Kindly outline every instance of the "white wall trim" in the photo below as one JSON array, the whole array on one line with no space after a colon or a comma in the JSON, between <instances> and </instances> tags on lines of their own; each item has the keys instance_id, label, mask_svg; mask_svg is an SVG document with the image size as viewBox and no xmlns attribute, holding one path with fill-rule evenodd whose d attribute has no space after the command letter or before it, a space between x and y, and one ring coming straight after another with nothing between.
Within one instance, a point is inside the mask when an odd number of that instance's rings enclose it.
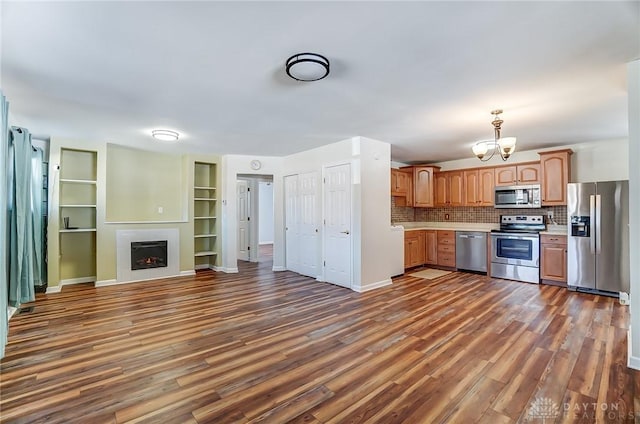
<instances>
[{"instance_id":1,"label":"white wall trim","mask_svg":"<svg viewBox=\"0 0 640 424\"><path fill-rule=\"evenodd\" d=\"M286 267L282 266L273 266L272 269L272 271L277 272L285 271L287 270Z\"/></svg>"},{"instance_id":2,"label":"white wall trim","mask_svg":"<svg viewBox=\"0 0 640 424\"><path fill-rule=\"evenodd\" d=\"M226 273L238 273L239 271L237 267L216 267L215 271L220 271Z\"/></svg>"},{"instance_id":3,"label":"white wall trim","mask_svg":"<svg viewBox=\"0 0 640 424\"><path fill-rule=\"evenodd\" d=\"M187 270L183 271L180 271L180 276L194 276L195 274L195 270Z\"/></svg>"},{"instance_id":4,"label":"white wall trim","mask_svg":"<svg viewBox=\"0 0 640 424\"><path fill-rule=\"evenodd\" d=\"M19 309L11 306L8 306L7 313L7 320L10 321L13 316L17 313L18 310Z\"/></svg>"},{"instance_id":5,"label":"white wall trim","mask_svg":"<svg viewBox=\"0 0 640 424\"><path fill-rule=\"evenodd\" d=\"M628 367L636 370L640 370L640 357L633 356L632 353L632 337L631 326L630 326L627 333L628 360L627 365Z\"/></svg>"},{"instance_id":6,"label":"white wall trim","mask_svg":"<svg viewBox=\"0 0 640 424\"><path fill-rule=\"evenodd\" d=\"M105 280L94 283L96 287L100 287L116 285L132 283L143 282L147 281L160 280L168 278L173 278L182 277L181 273L176 275L173 275L156 278L150 278L135 280L125 281L109 280Z\"/></svg>"},{"instance_id":7,"label":"white wall trim","mask_svg":"<svg viewBox=\"0 0 640 424\"><path fill-rule=\"evenodd\" d=\"M60 285L56 286L51 286L47 287L45 294L53 294L61 292L62 286Z\"/></svg>"},{"instance_id":8,"label":"white wall trim","mask_svg":"<svg viewBox=\"0 0 640 424\"><path fill-rule=\"evenodd\" d=\"M369 291L383 287L387 286L392 285L392 280L390 279L387 279L383 280L367 284L368 285L357 287L352 287L353 290L360 293Z\"/></svg>"}]
</instances>

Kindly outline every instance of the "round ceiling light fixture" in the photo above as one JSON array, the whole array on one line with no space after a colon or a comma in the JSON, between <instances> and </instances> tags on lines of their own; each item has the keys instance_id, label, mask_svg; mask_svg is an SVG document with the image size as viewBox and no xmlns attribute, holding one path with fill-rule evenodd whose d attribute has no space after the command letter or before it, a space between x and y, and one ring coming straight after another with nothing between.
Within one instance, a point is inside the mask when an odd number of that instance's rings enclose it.
<instances>
[{"instance_id":1,"label":"round ceiling light fixture","mask_svg":"<svg viewBox=\"0 0 640 424\"><path fill-rule=\"evenodd\" d=\"M286 62L286 73L292 78L298 81L308 82L320 80L326 77L330 71L330 65L328 59L321 55L313 53L299 53L290 57Z\"/></svg>"},{"instance_id":2,"label":"round ceiling light fixture","mask_svg":"<svg viewBox=\"0 0 640 424\"><path fill-rule=\"evenodd\" d=\"M179 138L179 133L171 130L161 129L156 129L158 130L153 130L151 131L152 135L152 137L158 140L163 141L170 142L177 141Z\"/></svg>"}]
</instances>

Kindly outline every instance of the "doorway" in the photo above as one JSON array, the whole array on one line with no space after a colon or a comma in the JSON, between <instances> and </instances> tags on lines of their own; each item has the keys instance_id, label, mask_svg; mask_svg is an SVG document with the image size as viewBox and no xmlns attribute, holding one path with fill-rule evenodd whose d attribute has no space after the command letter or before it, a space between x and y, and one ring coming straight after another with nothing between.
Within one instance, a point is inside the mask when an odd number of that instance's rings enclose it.
<instances>
[{"instance_id":1,"label":"doorway","mask_svg":"<svg viewBox=\"0 0 640 424\"><path fill-rule=\"evenodd\" d=\"M237 194L237 220L238 224L237 237L237 259L252 262L266 263L272 266L273 256L274 226L274 206L273 175L248 175L238 174L236 186Z\"/></svg>"}]
</instances>

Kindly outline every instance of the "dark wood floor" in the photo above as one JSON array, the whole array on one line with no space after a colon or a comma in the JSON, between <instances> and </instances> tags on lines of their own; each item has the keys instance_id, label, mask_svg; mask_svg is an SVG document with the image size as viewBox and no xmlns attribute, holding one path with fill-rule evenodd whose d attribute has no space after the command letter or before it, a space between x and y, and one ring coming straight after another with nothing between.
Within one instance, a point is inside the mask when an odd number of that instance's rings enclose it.
<instances>
[{"instance_id":1,"label":"dark wood floor","mask_svg":"<svg viewBox=\"0 0 640 424\"><path fill-rule=\"evenodd\" d=\"M65 287L60 294L38 296L32 311L19 313L12 319L6 356L1 365L1 422L56 423L95 423L134 422L185 423L268 422L346 423L359 422L406 423L450 422L454 423L565 422L634 422L634 415L640 408L633 394L640 391L636 372L626 369L628 311L613 299L569 292L561 288L504 281L471 274L453 273L432 281L409 277L395 278L393 286L362 294L286 272L272 273L270 263L242 264L240 275L202 272L198 276L99 288L83 285Z\"/></svg>"}]
</instances>

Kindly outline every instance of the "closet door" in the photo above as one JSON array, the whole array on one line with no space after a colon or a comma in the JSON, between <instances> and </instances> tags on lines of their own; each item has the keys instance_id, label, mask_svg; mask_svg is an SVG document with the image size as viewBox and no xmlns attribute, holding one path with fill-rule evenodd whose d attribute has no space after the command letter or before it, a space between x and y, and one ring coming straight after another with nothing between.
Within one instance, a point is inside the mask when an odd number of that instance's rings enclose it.
<instances>
[{"instance_id":1,"label":"closet door","mask_svg":"<svg viewBox=\"0 0 640 424\"><path fill-rule=\"evenodd\" d=\"M286 269L300 273L300 249L299 245L300 239L299 210L299 203L298 175L291 175L284 177L285 201L285 251Z\"/></svg>"},{"instance_id":2,"label":"closet door","mask_svg":"<svg viewBox=\"0 0 640 424\"><path fill-rule=\"evenodd\" d=\"M315 278L320 276L319 266L320 220L320 214L318 201L319 179L317 171L308 173L286 176L284 180L285 192L285 220L286 244L285 248L286 268L297 273Z\"/></svg>"},{"instance_id":3,"label":"closet door","mask_svg":"<svg viewBox=\"0 0 640 424\"><path fill-rule=\"evenodd\" d=\"M321 275L318 269L319 253L319 232L320 224L318 206L318 185L319 180L317 171L298 175L299 201L299 245L300 253L299 260L300 264L299 273L315 278Z\"/></svg>"}]
</instances>

